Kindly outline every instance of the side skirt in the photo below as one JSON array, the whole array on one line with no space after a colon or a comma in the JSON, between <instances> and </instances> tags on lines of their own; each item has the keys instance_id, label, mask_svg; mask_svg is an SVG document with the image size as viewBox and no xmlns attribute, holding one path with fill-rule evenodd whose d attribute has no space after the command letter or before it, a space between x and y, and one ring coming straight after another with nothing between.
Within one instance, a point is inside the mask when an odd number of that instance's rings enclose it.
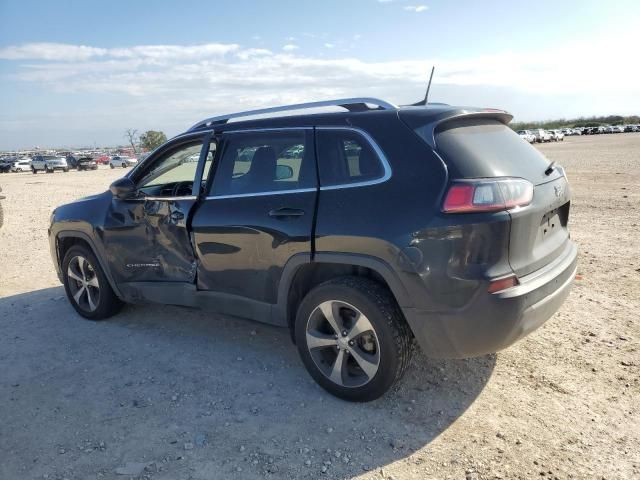
<instances>
[{"instance_id":1,"label":"side skirt","mask_svg":"<svg viewBox=\"0 0 640 480\"><path fill-rule=\"evenodd\" d=\"M195 285L189 283L167 282L128 282L119 284L120 289L124 295L127 302L136 303L156 303L192 307L221 314L235 316L278 326L287 326L284 318L276 314L274 305L249 299L239 296L225 293L197 290Z\"/></svg>"}]
</instances>

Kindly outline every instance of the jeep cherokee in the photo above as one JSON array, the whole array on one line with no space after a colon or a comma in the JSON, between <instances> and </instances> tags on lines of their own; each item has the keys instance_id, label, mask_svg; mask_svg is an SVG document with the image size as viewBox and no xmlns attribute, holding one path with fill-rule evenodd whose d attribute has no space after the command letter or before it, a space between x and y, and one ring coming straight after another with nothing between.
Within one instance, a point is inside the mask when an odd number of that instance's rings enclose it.
<instances>
[{"instance_id":1,"label":"jeep cherokee","mask_svg":"<svg viewBox=\"0 0 640 480\"><path fill-rule=\"evenodd\" d=\"M324 389L346 400L367 401L382 396L402 375L410 361L414 338L427 356L442 358L474 357L503 349L534 330L555 313L568 295L576 269L577 250L567 231L571 195L564 169L548 160L507 126L512 117L502 110L452 107L440 104L400 107L370 97L311 103L245 112L207 119L167 142L110 187L109 191L54 209L49 232L51 250L57 273L76 312L95 321L115 314L124 302L151 302L195 307L288 327L307 371ZM336 106L343 111L284 115L279 112Z\"/></svg>"}]
</instances>

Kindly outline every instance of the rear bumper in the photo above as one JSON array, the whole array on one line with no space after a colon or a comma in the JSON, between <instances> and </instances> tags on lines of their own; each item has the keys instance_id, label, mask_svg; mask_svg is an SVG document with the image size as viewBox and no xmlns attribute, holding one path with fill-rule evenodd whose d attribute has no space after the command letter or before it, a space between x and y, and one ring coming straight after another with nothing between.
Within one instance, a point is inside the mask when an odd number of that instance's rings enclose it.
<instances>
[{"instance_id":1,"label":"rear bumper","mask_svg":"<svg viewBox=\"0 0 640 480\"><path fill-rule=\"evenodd\" d=\"M466 358L496 352L509 346L538 328L558 310L569 294L575 276L577 261L577 247L569 241L566 249L560 257L545 267L529 275L520 278L520 285L492 294L485 291L480 292L463 308L452 311L433 312L414 308L402 308L405 316L419 344L426 355L435 358Z\"/></svg>"}]
</instances>

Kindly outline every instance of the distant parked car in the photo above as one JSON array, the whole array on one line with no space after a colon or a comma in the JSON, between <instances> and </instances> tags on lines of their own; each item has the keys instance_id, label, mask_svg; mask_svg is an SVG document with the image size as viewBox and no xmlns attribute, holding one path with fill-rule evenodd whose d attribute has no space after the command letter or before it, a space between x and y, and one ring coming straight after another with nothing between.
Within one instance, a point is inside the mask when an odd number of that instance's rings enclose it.
<instances>
[{"instance_id":1,"label":"distant parked car","mask_svg":"<svg viewBox=\"0 0 640 480\"><path fill-rule=\"evenodd\" d=\"M624 128L624 132L633 132L637 131L635 126L633 125L625 125Z\"/></svg>"},{"instance_id":2,"label":"distant parked car","mask_svg":"<svg viewBox=\"0 0 640 480\"><path fill-rule=\"evenodd\" d=\"M550 142L551 140L551 136L548 132L543 129L534 129L529 131L536 137L536 142Z\"/></svg>"},{"instance_id":3,"label":"distant parked car","mask_svg":"<svg viewBox=\"0 0 640 480\"><path fill-rule=\"evenodd\" d=\"M536 138L534 134L527 130L521 130L517 132L519 136L529 143L534 143L536 142Z\"/></svg>"},{"instance_id":4,"label":"distant parked car","mask_svg":"<svg viewBox=\"0 0 640 480\"><path fill-rule=\"evenodd\" d=\"M0 173L5 173L10 172L13 165L14 161L13 159L0 159Z\"/></svg>"},{"instance_id":5,"label":"distant parked car","mask_svg":"<svg viewBox=\"0 0 640 480\"><path fill-rule=\"evenodd\" d=\"M550 130L549 132L551 135L553 141L563 141L564 139L564 134L561 130L557 129L553 129L555 130Z\"/></svg>"},{"instance_id":6,"label":"distant parked car","mask_svg":"<svg viewBox=\"0 0 640 480\"><path fill-rule=\"evenodd\" d=\"M619 125L616 125L611 127L612 129L612 133L624 133L624 127Z\"/></svg>"},{"instance_id":7,"label":"distant parked car","mask_svg":"<svg viewBox=\"0 0 640 480\"><path fill-rule=\"evenodd\" d=\"M14 163L11 169L12 172L20 172L27 171L31 170L31 161L29 160L24 160L22 159L15 162Z\"/></svg>"},{"instance_id":8,"label":"distant parked car","mask_svg":"<svg viewBox=\"0 0 640 480\"><path fill-rule=\"evenodd\" d=\"M95 159L96 163L99 164L105 164L105 165L109 164L111 160L111 156L107 155L101 155L96 158Z\"/></svg>"},{"instance_id":9,"label":"distant parked car","mask_svg":"<svg viewBox=\"0 0 640 480\"><path fill-rule=\"evenodd\" d=\"M129 157L121 156L113 156L110 161L110 168L114 168L118 167L125 168L137 165L137 159Z\"/></svg>"},{"instance_id":10,"label":"distant parked car","mask_svg":"<svg viewBox=\"0 0 640 480\"><path fill-rule=\"evenodd\" d=\"M77 160L77 164L76 168L80 171L85 170L95 170L99 167L98 166L95 160L91 157L82 157Z\"/></svg>"},{"instance_id":11,"label":"distant parked car","mask_svg":"<svg viewBox=\"0 0 640 480\"><path fill-rule=\"evenodd\" d=\"M61 170L66 173L70 170L65 157L43 155L39 155L34 157L31 163L31 169L34 174L41 170L47 173L54 173L55 170Z\"/></svg>"},{"instance_id":12,"label":"distant parked car","mask_svg":"<svg viewBox=\"0 0 640 480\"><path fill-rule=\"evenodd\" d=\"M77 166L78 158L72 155L67 155L66 158L67 163L70 169L71 168L77 168Z\"/></svg>"}]
</instances>

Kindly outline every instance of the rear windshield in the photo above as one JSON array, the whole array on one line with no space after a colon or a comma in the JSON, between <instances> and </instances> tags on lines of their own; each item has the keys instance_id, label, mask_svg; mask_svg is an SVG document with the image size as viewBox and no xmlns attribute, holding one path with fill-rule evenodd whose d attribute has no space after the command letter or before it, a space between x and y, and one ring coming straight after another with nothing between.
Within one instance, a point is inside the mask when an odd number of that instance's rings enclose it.
<instances>
[{"instance_id":1,"label":"rear windshield","mask_svg":"<svg viewBox=\"0 0 640 480\"><path fill-rule=\"evenodd\" d=\"M471 178L505 176L521 177L537 184L553 179L543 174L550 163L542 154L507 126L495 120L487 119L461 119L444 123L436 132L435 139L436 149L448 166L451 178ZM426 128L419 128L415 131L422 136L427 134Z\"/></svg>"}]
</instances>

